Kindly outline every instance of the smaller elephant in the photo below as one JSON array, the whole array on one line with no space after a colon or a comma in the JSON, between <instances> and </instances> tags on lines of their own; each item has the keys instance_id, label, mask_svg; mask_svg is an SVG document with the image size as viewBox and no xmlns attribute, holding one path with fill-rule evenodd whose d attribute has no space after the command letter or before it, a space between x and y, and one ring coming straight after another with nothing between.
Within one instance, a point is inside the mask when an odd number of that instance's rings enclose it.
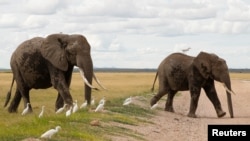
<instances>
[{"instance_id":1,"label":"smaller elephant","mask_svg":"<svg viewBox=\"0 0 250 141\"><path fill-rule=\"evenodd\" d=\"M189 90L191 95L190 107L189 111L188 116L194 118L196 117L195 113L197 108L199 98L202 87L203 88L207 96L212 103L214 107L218 117L222 117L226 115L226 112L223 111L215 88L214 80L218 81L224 84L227 95L229 112L232 119L233 117L233 110L231 96L232 91L231 88L231 84L229 75L229 71L225 60L221 58L214 54L210 54L205 52L200 52L197 57L190 56L180 53L174 53L165 58L161 63L158 68L153 85L152 90L154 89L154 85L158 75L159 77L159 90L157 94L151 99L151 106L155 104L160 98L166 94L168 94L168 96L165 107L165 111L174 112L173 103L173 99L177 91L184 91Z\"/></svg>"}]
</instances>

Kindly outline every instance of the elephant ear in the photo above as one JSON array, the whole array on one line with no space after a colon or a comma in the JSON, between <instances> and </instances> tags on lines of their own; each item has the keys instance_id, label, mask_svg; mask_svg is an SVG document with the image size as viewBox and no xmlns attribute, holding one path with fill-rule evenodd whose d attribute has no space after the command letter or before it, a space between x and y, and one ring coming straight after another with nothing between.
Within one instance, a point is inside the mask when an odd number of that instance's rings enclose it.
<instances>
[{"instance_id":1,"label":"elephant ear","mask_svg":"<svg viewBox=\"0 0 250 141\"><path fill-rule=\"evenodd\" d=\"M58 69L65 71L68 69L68 62L67 60L65 48L67 47L69 35L63 34L53 34L48 36L47 36L44 41L41 47L41 52L42 56Z\"/></svg>"},{"instance_id":2,"label":"elephant ear","mask_svg":"<svg viewBox=\"0 0 250 141\"><path fill-rule=\"evenodd\" d=\"M211 74L211 65L212 67L211 62L212 64L211 59L211 54L206 53L204 52L200 52L197 57L196 56L193 62L193 66L198 69L202 76L207 79Z\"/></svg>"}]
</instances>

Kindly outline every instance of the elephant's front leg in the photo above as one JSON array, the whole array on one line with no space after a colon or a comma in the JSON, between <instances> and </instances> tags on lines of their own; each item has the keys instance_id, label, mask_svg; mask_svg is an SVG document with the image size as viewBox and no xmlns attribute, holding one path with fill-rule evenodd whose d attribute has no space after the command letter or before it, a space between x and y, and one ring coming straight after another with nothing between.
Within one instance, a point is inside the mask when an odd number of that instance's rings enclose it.
<instances>
[{"instance_id":1,"label":"elephant's front leg","mask_svg":"<svg viewBox=\"0 0 250 141\"><path fill-rule=\"evenodd\" d=\"M55 105L60 106L61 106L62 102L61 100L63 99L65 105L66 103L68 106L72 106L73 104L72 96L71 95L69 91L69 87L65 80L65 78L62 72L58 72L55 74L54 75L51 80L52 84L53 85L56 90L57 88L58 93L60 94L61 98L58 96L57 102L59 102Z\"/></svg>"},{"instance_id":2,"label":"elephant's front leg","mask_svg":"<svg viewBox=\"0 0 250 141\"><path fill-rule=\"evenodd\" d=\"M57 98L55 105L55 111L56 111L60 108L64 106L64 101L59 92Z\"/></svg>"},{"instance_id":3,"label":"elephant's front leg","mask_svg":"<svg viewBox=\"0 0 250 141\"><path fill-rule=\"evenodd\" d=\"M69 66L69 70L66 72L64 76L67 84L68 89L69 88L71 81L72 76L73 66L70 68ZM57 99L55 105L55 109L56 111L60 108L64 106L64 102L63 98L62 98L60 93L58 93Z\"/></svg>"},{"instance_id":4,"label":"elephant's front leg","mask_svg":"<svg viewBox=\"0 0 250 141\"><path fill-rule=\"evenodd\" d=\"M72 96L70 95L69 88L67 88L67 86L63 84L62 84L55 86L55 90L56 88L60 94L60 95L62 98L65 104L66 104L70 106L74 105L73 104ZM60 102L59 102L57 106L60 107L61 106L61 102ZM59 100L59 101L61 101L61 99ZM58 103L58 99L57 101Z\"/></svg>"},{"instance_id":5,"label":"elephant's front leg","mask_svg":"<svg viewBox=\"0 0 250 141\"><path fill-rule=\"evenodd\" d=\"M196 87L192 86L191 85L190 92L191 96L190 107L189 114L188 112L188 117L196 118L197 116L195 114L197 107L200 95L201 88Z\"/></svg>"},{"instance_id":6,"label":"elephant's front leg","mask_svg":"<svg viewBox=\"0 0 250 141\"><path fill-rule=\"evenodd\" d=\"M226 115L226 112L223 111L221 105L221 104L217 95L217 94L214 84L214 80L211 80L209 84L208 82L204 87L205 92L210 101L212 102L215 109L218 117L222 117Z\"/></svg>"}]
</instances>

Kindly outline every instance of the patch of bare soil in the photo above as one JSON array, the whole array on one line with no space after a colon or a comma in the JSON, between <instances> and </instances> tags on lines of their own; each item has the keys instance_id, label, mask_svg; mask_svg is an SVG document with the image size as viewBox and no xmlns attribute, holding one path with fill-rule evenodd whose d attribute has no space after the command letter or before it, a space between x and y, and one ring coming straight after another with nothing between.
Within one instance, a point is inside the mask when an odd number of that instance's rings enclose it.
<instances>
[{"instance_id":1,"label":"patch of bare soil","mask_svg":"<svg viewBox=\"0 0 250 141\"><path fill-rule=\"evenodd\" d=\"M196 114L199 118L190 118L186 116L189 110L190 100L190 95L188 91L182 91L180 96L176 96L174 100L174 107L175 113L172 113L164 111L166 97L163 97L164 100L160 100L158 108L156 110L156 115L149 119L148 120L154 124L149 123L145 123L138 126L120 125L133 130L136 134L140 134L145 140L150 141L154 140L161 141L199 141L207 141L208 124L250 124L250 95L249 91L250 85L250 81L238 80L231 80L232 88L236 95L232 95L233 104L234 110L234 118L230 118L228 110L226 94L224 87L220 83L216 83L216 87L219 98L222 105L223 110L227 112L226 116L218 119L215 110L212 104L202 90ZM128 141L135 141L140 140L135 138L123 136L118 137L111 137L111 140ZM149 99L144 104L144 106L149 106ZM140 102L139 106L143 106L141 102Z\"/></svg>"}]
</instances>

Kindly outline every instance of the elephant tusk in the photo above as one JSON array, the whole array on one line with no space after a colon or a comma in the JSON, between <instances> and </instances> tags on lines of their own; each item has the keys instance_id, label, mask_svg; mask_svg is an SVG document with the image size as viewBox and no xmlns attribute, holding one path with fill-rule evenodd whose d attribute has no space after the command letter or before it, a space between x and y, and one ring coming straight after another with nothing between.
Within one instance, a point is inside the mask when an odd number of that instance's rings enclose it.
<instances>
[{"instance_id":1,"label":"elephant tusk","mask_svg":"<svg viewBox=\"0 0 250 141\"><path fill-rule=\"evenodd\" d=\"M225 84L226 83L222 83L223 86L226 90L228 92L231 94L237 95L231 90L229 90Z\"/></svg>"},{"instance_id":2,"label":"elephant tusk","mask_svg":"<svg viewBox=\"0 0 250 141\"><path fill-rule=\"evenodd\" d=\"M80 74L82 78L86 85L87 85L91 88L97 90L99 89L95 87L90 84L86 78L83 71L80 69Z\"/></svg>"},{"instance_id":3,"label":"elephant tusk","mask_svg":"<svg viewBox=\"0 0 250 141\"><path fill-rule=\"evenodd\" d=\"M101 85L100 81L99 80L95 75L94 73L93 76L98 85L105 90L107 90L107 88Z\"/></svg>"}]
</instances>

